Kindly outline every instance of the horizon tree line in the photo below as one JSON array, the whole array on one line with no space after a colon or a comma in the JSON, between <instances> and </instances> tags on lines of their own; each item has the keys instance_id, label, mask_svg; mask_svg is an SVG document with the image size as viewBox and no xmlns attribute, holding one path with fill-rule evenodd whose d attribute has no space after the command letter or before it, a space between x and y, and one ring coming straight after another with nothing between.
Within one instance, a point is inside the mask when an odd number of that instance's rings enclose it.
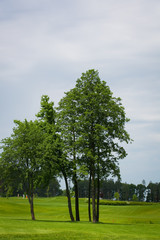
<instances>
[{"instance_id":1,"label":"horizon tree line","mask_svg":"<svg viewBox=\"0 0 160 240\"><path fill-rule=\"evenodd\" d=\"M130 201L134 200L138 201L155 202L160 202L160 182L158 182L154 183L150 181L148 185L146 185L144 180L140 183L136 185L137 184L132 184L124 183L120 181L114 181L114 179L106 179L102 181L100 188L100 196L102 199L106 199L115 200L115 193L119 193L119 200ZM88 197L88 181L87 179L79 182L78 187L79 185L79 196L80 198L84 198ZM136 196L135 200L134 196Z\"/></svg>"},{"instance_id":2,"label":"horizon tree line","mask_svg":"<svg viewBox=\"0 0 160 240\"><path fill-rule=\"evenodd\" d=\"M136 195L136 201L156 202L160 202L160 182L154 182L150 181L147 186L142 180L142 183L137 184L137 185L132 183L130 184L126 182L116 181L113 179L107 179L102 181L100 188L100 198L103 199L113 200L117 200L115 197L115 193L119 193L119 197L118 200L126 201L130 201L135 200L132 196ZM58 178L52 178L47 186L42 185L36 188L34 193L35 197L49 197L62 196L66 196L66 190L62 189ZM26 196L25 188L20 189L17 187L14 188L13 191L7 192L7 189L5 189L2 183L3 181L1 178L0 185L0 197L21 197ZM83 179L78 181L78 186L79 198L88 198L88 186L89 182L87 179ZM72 199L75 195L74 187L69 186L71 198L72 196Z\"/></svg>"}]
</instances>

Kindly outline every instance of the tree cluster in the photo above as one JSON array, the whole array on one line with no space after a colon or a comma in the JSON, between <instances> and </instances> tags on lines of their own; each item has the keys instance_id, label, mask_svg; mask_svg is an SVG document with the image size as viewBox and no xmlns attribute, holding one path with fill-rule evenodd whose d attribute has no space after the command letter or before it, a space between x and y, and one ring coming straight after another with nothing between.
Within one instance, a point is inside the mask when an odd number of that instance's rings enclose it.
<instances>
[{"instance_id":1,"label":"tree cluster","mask_svg":"<svg viewBox=\"0 0 160 240\"><path fill-rule=\"evenodd\" d=\"M131 142L130 136L125 129L125 125L129 120L126 116L125 111L120 98L115 98L106 83L100 80L98 71L93 70L89 70L76 81L75 87L65 94L65 96L61 99L57 108L54 108L53 102L49 102L49 96L43 95L41 101L41 108L35 121L14 121L16 126L13 130L11 137L2 140L2 151L0 159L0 169L2 172L2 179L5 180L4 184L10 192L17 184L20 189L25 188L30 204L32 219L35 219L33 203L33 197L36 189L43 184L44 186L49 184L50 179L56 176L63 177L65 182L69 213L72 221L80 221L79 206L79 189L78 184L80 179L88 178L88 209L89 221L99 222L99 208L100 186L101 182L110 175L120 177L120 171L118 161L124 158L127 154L122 144L123 142L127 143ZM68 179L73 182L75 194L75 217L73 216ZM91 212L91 197L92 199L92 215Z\"/></svg>"}]
</instances>

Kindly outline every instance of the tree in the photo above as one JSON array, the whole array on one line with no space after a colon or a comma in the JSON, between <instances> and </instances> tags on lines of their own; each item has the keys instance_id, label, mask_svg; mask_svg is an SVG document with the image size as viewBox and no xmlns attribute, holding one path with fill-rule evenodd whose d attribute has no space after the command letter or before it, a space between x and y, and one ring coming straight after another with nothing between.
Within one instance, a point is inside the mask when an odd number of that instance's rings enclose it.
<instances>
[{"instance_id":1,"label":"tree","mask_svg":"<svg viewBox=\"0 0 160 240\"><path fill-rule=\"evenodd\" d=\"M113 179L110 179L102 181L101 188L101 192L102 192L105 199L113 199L115 190L115 184Z\"/></svg>"},{"instance_id":2,"label":"tree","mask_svg":"<svg viewBox=\"0 0 160 240\"><path fill-rule=\"evenodd\" d=\"M145 185L141 184L138 184L136 188L137 190L138 200L140 201L144 201L146 188Z\"/></svg>"},{"instance_id":3,"label":"tree","mask_svg":"<svg viewBox=\"0 0 160 240\"><path fill-rule=\"evenodd\" d=\"M68 178L71 174L71 166L70 162L68 162L66 155L64 151L64 143L61 136L61 132L59 132L59 126L56 121L56 112L54 108L54 104L53 102L49 102L49 98L46 94L41 97L41 108L38 114L36 115L44 127L44 131L47 132L47 136L45 140L46 141L47 151L45 151L45 158L47 158L51 165L51 169L56 169L58 175L63 175L65 181L67 198L68 200L68 207L71 220L71 221L75 221L73 216L71 202L69 185L68 184ZM54 175L50 175L49 178L51 179Z\"/></svg>"},{"instance_id":4,"label":"tree","mask_svg":"<svg viewBox=\"0 0 160 240\"><path fill-rule=\"evenodd\" d=\"M120 195L118 194L120 193L116 192L114 194L114 198L117 200L119 200Z\"/></svg>"},{"instance_id":5,"label":"tree","mask_svg":"<svg viewBox=\"0 0 160 240\"><path fill-rule=\"evenodd\" d=\"M78 118L79 114L76 108L77 106L76 97L76 93L75 89L73 89L67 93L65 97L61 99L59 103L58 112L58 120L57 120L62 140L63 140L64 145L64 151L66 154L68 161L70 165L71 174L74 185L75 197L75 205L76 221L80 221L79 206L79 199L78 184L78 180L77 167L79 159L78 156L78 147L77 142L79 135L79 125Z\"/></svg>"},{"instance_id":6,"label":"tree","mask_svg":"<svg viewBox=\"0 0 160 240\"><path fill-rule=\"evenodd\" d=\"M81 137L80 138L81 153L85 155L89 158L89 171L91 175L92 187L92 202L93 222L99 221L99 201L100 181L105 175L106 177L110 174L119 176L118 160L125 157L126 155L125 149L121 146L120 147L120 142L127 142L131 139L125 129L125 124L128 120L125 115L124 109L121 103L121 98L114 98L109 88L106 84L106 82L100 80L97 70L90 70L82 74L81 78L77 80L76 87L80 97L78 107L80 114ZM97 212L95 206L95 199L97 198ZM96 191L98 196L96 198Z\"/></svg>"},{"instance_id":7,"label":"tree","mask_svg":"<svg viewBox=\"0 0 160 240\"><path fill-rule=\"evenodd\" d=\"M2 174L6 184L8 185L8 190L18 185L24 188L28 197L32 219L35 220L34 208L33 201L35 191L38 186L43 182L43 178L48 170L47 165L43 158L44 147L43 143L45 138L45 135L41 127L37 121L29 121L25 120L24 122L18 121L13 121L17 125L13 130L13 134L8 138L2 140L2 148L3 150L1 154L1 160L0 164L3 169Z\"/></svg>"},{"instance_id":8,"label":"tree","mask_svg":"<svg viewBox=\"0 0 160 240\"><path fill-rule=\"evenodd\" d=\"M121 184L120 195L120 199L123 200L130 200L133 198L131 197L130 199L129 185L130 184L124 183Z\"/></svg>"},{"instance_id":9,"label":"tree","mask_svg":"<svg viewBox=\"0 0 160 240\"><path fill-rule=\"evenodd\" d=\"M48 126L52 126L56 124L55 123L56 112L54 108L54 104L53 102L49 102L49 97L46 95L42 95L40 105L41 103L41 106L40 111L36 115L40 122L41 121L45 123L50 125Z\"/></svg>"},{"instance_id":10,"label":"tree","mask_svg":"<svg viewBox=\"0 0 160 240\"><path fill-rule=\"evenodd\" d=\"M84 180L80 180L78 183L78 187L79 195L80 198L88 198L88 189L89 181L85 179Z\"/></svg>"},{"instance_id":11,"label":"tree","mask_svg":"<svg viewBox=\"0 0 160 240\"><path fill-rule=\"evenodd\" d=\"M147 201L158 202L160 201L160 183L154 183L150 182L147 187L148 192L147 197Z\"/></svg>"},{"instance_id":12,"label":"tree","mask_svg":"<svg viewBox=\"0 0 160 240\"><path fill-rule=\"evenodd\" d=\"M136 194L133 194L132 199L134 201L138 201L138 198Z\"/></svg>"},{"instance_id":13,"label":"tree","mask_svg":"<svg viewBox=\"0 0 160 240\"><path fill-rule=\"evenodd\" d=\"M92 208L93 222L99 221L99 204L100 180L112 174L114 176L120 176L119 171L118 160L123 158L127 155L125 150L119 143L124 142L129 143L130 137L125 128L125 124L130 120L126 118L124 109L121 103L121 98L114 98L112 93L106 83L99 78L98 71L90 70L82 74L81 78L77 80L75 88L69 91L60 103L59 111L62 116L60 121L62 128L62 133L64 134L64 138L68 144L68 156L72 156L72 160L74 172L82 168L88 173L91 184L92 192ZM97 199L97 210L96 207L96 197Z\"/></svg>"},{"instance_id":14,"label":"tree","mask_svg":"<svg viewBox=\"0 0 160 240\"><path fill-rule=\"evenodd\" d=\"M136 185L132 184L129 184L129 195L128 200L131 200L133 196L133 195L137 193L137 189Z\"/></svg>"}]
</instances>

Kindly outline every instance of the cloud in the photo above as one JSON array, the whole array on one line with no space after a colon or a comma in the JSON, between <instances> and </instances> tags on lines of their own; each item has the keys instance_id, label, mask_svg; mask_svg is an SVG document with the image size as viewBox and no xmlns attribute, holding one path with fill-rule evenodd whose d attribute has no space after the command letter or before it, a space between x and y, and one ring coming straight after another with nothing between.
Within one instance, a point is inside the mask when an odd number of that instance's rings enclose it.
<instances>
[{"instance_id":1,"label":"cloud","mask_svg":"<svg viewBox=\"0 0 160 240\"><path fill-rule=\"evenodd\" d=\"M62 4L55 4L55 2L47 1L45 5L43 0L38 4L30 2L23 4L18 1L14 6L10 5L14 10L9 12L14 16L10 21L2 21L1 29L3 44L3 63L7 63L11 70L16 71L28 72L41 58L44 61L59 61L79 62L100 61L107 62L111 67L115 61L116 68L120 61L131 61L131 64L139 58L139 60L146 57L150 50L154 46L156 51L159 45L160 34L156 31L159 26L159 21L157 21L157 6L145 4L147 6L143 9L141 4L134 3L130 4L125 1L114 5L111 1L92 1L87 2L82 1L76 4L71 1L62 8ZM10 41L12 38L12 44ZM153 25L155 30L153 30Z\"/></svg>"},{"instance_id":2,"label":"cloud","mask_svg":"<svg viewBox=\"0 0 160 240\"><path fill-rule=\"evenodd\" d=\"M114 95L122 98L122 102L125 107L127 116L132 120L127 126L127 129L134 141L132 145L127 147L129 153L126 159L122 162L122 173L124 179L136 180L143 172L148 182L151 178L158 179L157 169L160 169L160 165L157 160L159 155L160 127L159 129L160 112L159 108L160 104L160 80L159 82L160 71L159 67L160 63L160 2L156 0L151 1L147 0L136 0L132 1L124 0L117 1L109 0L89 0L73 1L37 0L33 1L8 0L4 1L0 1L0 29L1 33L0 38L0 106L2 114L0 122L0 138L8 136L11 132L14 119L34 118L35 114L39 111L41 95L48 94L57 106L58 101L64 96L64 92L69 90L74 87L77 78L79 78L83 72L90 68L98 69L101 79L106 81ZM134 171L138 173L132 173Z\"/></svg>"}]
</instances>

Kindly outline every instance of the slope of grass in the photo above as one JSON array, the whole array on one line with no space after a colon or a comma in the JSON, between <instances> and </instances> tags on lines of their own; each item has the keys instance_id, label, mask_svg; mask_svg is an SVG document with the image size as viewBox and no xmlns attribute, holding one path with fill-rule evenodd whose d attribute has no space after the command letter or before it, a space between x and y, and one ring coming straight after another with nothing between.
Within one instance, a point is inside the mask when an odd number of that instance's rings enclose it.
<instances>
[{"instance_id":1,"label":"slope of grass","mask_svg":"<svg viewBox=\"0 0 160 240\"><path fill-rule=\"evenodd\" d=\"M87 205L83 199L80 200L80 206L81 222L73 223L70 222L67 206L67 201L65 197L59 197L55 198L43 198L35 199L35 207L36 221L31 221L28 202L26 199L18 198L0 198L0 240L6 240L10 239L27 240L31 239L56 240L82 239L87 240L91 239L98 240L119 240L123 239L128 240L143 239L141 240L160 239L160 205L158 204L147 206L100 206L100 223L98 224L89 223L87 213Z\"/></svg>"}]
</instances>

